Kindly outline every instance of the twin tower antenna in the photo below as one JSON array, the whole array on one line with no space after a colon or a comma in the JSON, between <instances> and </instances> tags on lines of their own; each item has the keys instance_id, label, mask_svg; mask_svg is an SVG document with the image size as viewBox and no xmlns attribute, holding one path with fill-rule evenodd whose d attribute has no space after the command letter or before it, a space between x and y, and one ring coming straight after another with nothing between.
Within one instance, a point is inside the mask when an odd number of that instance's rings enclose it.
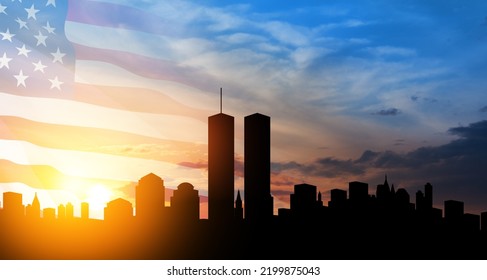
<instances>
[{"instance_id":1,"label":"twin tower antenna","mask_svg":"<svg viewBox=\"0 0 487 280\"><path fill-rule=\"evenodd\" d=\"M222 112L222 88L220 88L220 115Z\"/></svg>"}]
</instances>

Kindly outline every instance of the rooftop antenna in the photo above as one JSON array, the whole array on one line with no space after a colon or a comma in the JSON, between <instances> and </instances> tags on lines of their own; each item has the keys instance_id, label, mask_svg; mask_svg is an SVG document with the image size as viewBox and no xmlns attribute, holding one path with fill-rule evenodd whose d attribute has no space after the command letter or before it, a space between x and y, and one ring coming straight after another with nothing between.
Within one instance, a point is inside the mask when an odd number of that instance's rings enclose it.
<instances>
[{"instance_id":1,"label":"rooftop antenna","mask_svg":"<svg viewBox=\"0 0 487 280\"><path fill-rule=\"evenodd\" d=\"M220 113L222 113L222 88L220 88Z\"/></svg>"}]
</instances>

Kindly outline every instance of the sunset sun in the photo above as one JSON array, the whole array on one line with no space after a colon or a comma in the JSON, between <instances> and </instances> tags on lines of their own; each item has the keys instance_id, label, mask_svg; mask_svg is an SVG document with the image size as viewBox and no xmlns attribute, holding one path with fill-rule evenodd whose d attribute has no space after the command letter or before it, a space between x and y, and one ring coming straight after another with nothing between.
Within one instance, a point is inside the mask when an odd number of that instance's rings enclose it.
<instances>
[{"instance_id":1,"label":"sunset sun","mask_svg":"<svg viewBox=\"0 0 487 280\"><path fill-rule=\"evenodd\" d=\"M112 196L112 192L105 186L101 184L99 184L92 186L87 192L87 197L86 201L90 204L90 207L99 209L105 207L107 202L109 202Z\"/></svg>"}]
</instances>

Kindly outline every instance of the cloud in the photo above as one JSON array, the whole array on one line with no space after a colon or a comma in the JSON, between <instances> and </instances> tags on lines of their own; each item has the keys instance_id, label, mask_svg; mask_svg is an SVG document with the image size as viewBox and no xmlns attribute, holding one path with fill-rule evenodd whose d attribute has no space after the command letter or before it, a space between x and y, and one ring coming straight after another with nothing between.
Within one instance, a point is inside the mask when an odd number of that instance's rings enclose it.
<instances>
[{"instance_id":1,"label":"cloud","mask_svg":"<svg viewBox=\"0 0 487 280\"><path fill-rule=\"evenodd\" d=\"M298 46L304 46L309 44L309 36L307 36L307 29L303 28L284 22L276 21L268 22L261 26L274 38L282 43L293 46L297 47Z\"/></svg>"},{"instance_id":2,"label":"cloud","mask_svg":"<svg viewBox=\"0 0 487 280\"><path fill-rule=\"evenodd\" d=\"M242 157L238 155L237 155L234 161L234 165L235 175L236 176L243 178L244 176L244 162Z\"/></svg>"},{"instance_id":3,"label":"cloud","mask_svg":"<svg viewBox=\"0 0 487 280\"><path fill-rule=\"evenodd\" d=\"M438 99L435 98L423 97L415 95L414 95L410 97L411 101L416 102L424 101L425 102L434 103L438 102Z\"/></svg>"},{"instance_id":4,"label":"cloud","mask_svg":"<svg viewBox=\"0 0 487 280\"><path fill-rule=\"evenodd\" d=\"M487 106L485 106L479 109L479 111L483 113L486 112L487 112Z\"/></svg>"},{"instance_id":5,"label":"cloud","mask_svg":"<svg viewBox=\"0 0 487 280\"><path fill-rule=\"evenodd\" d=\"M218 39L230 44L250 44L259 43L269 41L263 36L261 36L253 34L242 32L238 32L232 34L219 36Z\"/></svg>"},{"instance_id":6,"label":"cloud","mask_svg":"<svg viewBox=\"0 0 487 280\"><path fill-rule=\"evenodd\" d=\"M354 19L350 19L352 20L348 20L343 23L343 26L346 27L356 27L360 26L367 25L367 23L363 21Z\"/></svg>"},{"instance_id":7,"label":"cloud","mask_svg":"<svg viewBox=\"0 0 487 280\"><path fill-rule=\"evenodd\" d=\"M390 109L385 109L378 111L372 114L375 114L373 115L390 116L395 116L399 114L400 112L400 110L396 108L388 108Z\"/></svg>"},{"instance_id":8,"label":"cloud","mask_svg":"<svg viewBox=\"0 0 487 280\"><path fill-rule=\"evenodd\" d=\"M406 140L402 139L396 139L394 142L394 146L400 146L405 145Z\"/></svg>"},{"instance_id":9,"label":"cloud","mask_svg":"<svg viewBox=\"0 0 487 280\"><path fill-rule=\"evenodd\" d=\"M271 184L274 188L276 187L280 188L281 187L288 187L292 186L301 182L301 181L296 178L287 175L283 173L277 172L272 172L271 175Z\"/></svg>"},{"instance_id":10,"label":"cloud","mask_svg":"<svg viewBox=\"0 0 487 280\"><path fill-rule=\"evenodd\" d=\"M298 163L294 161L289 161L291 162L284 162L286 163L278 162L272 162L271 165L271 169L274 171L279 173L280 172L285 170L294 169L300 169L303 165Z\"/></svg>"},{"instance_id":11,"label":"cloud","mask_svg":"<svg viewBox=\"0 0 487 280\"><path fill-rule=\"evenodd\" d=\"M208 164L207 162L203 162L199 161L201 162L180 162L177 164L184 167L200 169L204 169L207 170L208 168Z\"/></svg>"},{"instance_id":12,"label":"cloud","mask_svg":"<svg viewBox=\"0 0 487 280\"><path fill-rule=\"evenodd\" d=\"M463 141L468 141L469 144L475 144L470 141L474 140L478 140L487 141L487 120L484 120L484 121L473 123L466 127L462 126L453 128L450 128L449 131L451 134L459 136L463 138ZM482 149L484 153L487 153L487 149ZM476 148L481 148L481 146L477 146Z\"/></svg>"},{"instance_id":13,"label":"cloud","mask_svg":"<svg viewBox=\"0 0 487 280\"><path fill-rule=\"evenodd\" d=\"M291 162L279 163L274 162L272 165L272 170L278 173L283 172L290 170L296 170L306 175L304 176L313 176L329 178L334 178L339 177L343 175L360 175L364 173L365 169L360 165L355 164L352 160L342 160L331 157L324 158L320 158L316 160L310 164L302 164L292 161Z\"/></svg>"},{"instance_id":14,"label":"cloud","mask_svg":"<svg viewBox=\"0 0 487 280\"><path fill-rule=\"evenodd\" d=\"M291 55L291 57L296 64L298 68L302 68L306 67L316 60L317 58L333 51L324 48L306 47L302 48L300 47L295 50Z\"/></svg>"},{"instance_id":15,"label":"cloud","mask_svg":"<svg viewBox=\"0 0 487 280\"><path fill-rule=\"evenodd\" d=\"M316 29L315 27L315 31L319 32L326 31L330 31L334 29L347 28L354 28L371 24L370 22L354 19L350 19L344 21L325 24L319 25Z\"/></svg>"}]
</instances>

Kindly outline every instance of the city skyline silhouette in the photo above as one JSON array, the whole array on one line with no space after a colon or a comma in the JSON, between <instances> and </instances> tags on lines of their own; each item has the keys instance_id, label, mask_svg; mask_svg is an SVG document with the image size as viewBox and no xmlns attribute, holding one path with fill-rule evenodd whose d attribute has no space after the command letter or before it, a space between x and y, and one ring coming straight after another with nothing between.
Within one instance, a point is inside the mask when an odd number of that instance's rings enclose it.
<instances>
[{"instance_id":1,"label":"city skyline silhouette","mask_svg":"<svg viewBox=\"0 0 487 280\"><path fill-rule=\"evenodd\" d=\"M485 259L487 245L487 211L480 214L464 213L464 202L452 199L444 201L442 209L434 207L434 186L428 182L411 196L406 189L389 184L389 179L386 174L382 184L378 184L374 193L366 182L354 181L348 182L348 189L331 189L328 202L323 201L323 195L316 186L308 183L296 184L290 196L290 208L279 208L277 215L273 214L273 199L270 184L270 117L257 113L245 117L245 149L244 196L234 186L234 117L221 113L208 117L208 182L208 219L200 219L200 197L196 188L189 182L180 183L170 199L170 206L166 206L164 179L152 172L140 178L135 188L135 207L128 200L117 198L107 203L103 220L89 219L90 206L86 201L80 204L80 217L74 217L74 206L70 203L53 208L41 209L37 193L30 205L22 205L22 193L4 192L2 208L0 212L0 258L5 259L411 259Z\"/></svg>"}]
</instances>

